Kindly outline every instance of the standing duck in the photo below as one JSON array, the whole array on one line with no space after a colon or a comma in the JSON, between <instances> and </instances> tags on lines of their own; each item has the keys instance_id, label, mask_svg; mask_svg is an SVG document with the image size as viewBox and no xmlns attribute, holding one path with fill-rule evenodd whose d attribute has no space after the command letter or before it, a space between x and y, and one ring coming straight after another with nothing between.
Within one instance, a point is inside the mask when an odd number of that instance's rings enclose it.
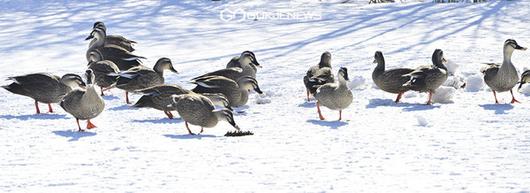
<instances>
[{"instance_id":1,"label":"standing duck","mask_svg":"<svg viewBox=\"0 0 530 193\"><path fill-rule=\"evenodd\" d=\"M530 70L526 70L521 76L520 84L518 88L519 91L521 89L523 84L528 83L530 82Z\"/></svg>"},{"instance_id":2,"label":"standing duck","mask_svg":"<svg viewBox=\"0 0 530 193\"><path fill-rule=\"evenodd\" d=\"M417 68L412 72L402 76L408 77L409 81L404 84L404 85L412 90L422 92L428 92L429 94L427 104L430 105L432 104L432 95L436 89L442 85L446 81L448 76L447 69L445 65L447 61L444 56L442 49L436 49L432 55L432 59L433 65L427 66L421 66Z\"/></svg>"},{"instance_id":3,"label":"standing duck","mask_svg":"<svg viewBox=\"0 0 530 193\"><path fill-rule=\"evenodd\" d=\"M374 58L375 58L374 63L378 63L372 74L372 78L375 84L382 90L391 93L398 94L395 101L397 103L399 102L403 93L409 90L409 88L403 85L410 79L408 77L402 76L410 73L415 70L408 68L398 68L387 70L385 70L385 62L384 57L381 51L376 51Z\"/></svg>"},{"instance_id":4,"label":"standing duck","mask_svg":"<svg viewBox=\"0 0 530 193\"><path fill-rule=\"evenodd\" d=\"M19 76L9 77L8 80L14 81L11 84L3 86L2 87L12 93L30 97L35 100L36 113L39 114L40 110L37 102L48 103L49 112L53 112L52 108L51 103L59 103L67 93L76 88L82 86L84 87L85 85L80 76L75 74L66 74L61 77L54 75L46 73L36 73Z\"/></svg>"},{"instance_id":5,"label":"standing duck","mask_svg":"<svg viewBox=\"0 0 530 193\"><path fill-rule=\"evenodd\" d=\"M314 66L311 66L307 72L303 79L306 90L307 99L309 102L310 98L310 95L314 95L318 87L327 83L331 83L334 82L334 77L331 71L331 55L330 53L326 51L321 56L321 58L319 64Z\"/></svg>"},{"instance_id":6,"label":"standing duck","mask_svg":"<svg viewBox=\"0 0 530 193\"><path fill-rule=\"evenodd\" d=\"M102 98L96 91L94 87L95 80L95 76L92 69L86 70L87 84L86 89L77 89L70 92L64 97L60 104L61 107L67 112L75 117L78 127L79 131L83 131L80 126L79 120L87 120L87 129L91 129L97 127L89 120L96 117L103 111L105 104Z\"/></svg>"},{"instance_id":7,"label":"standing duck","mask_svg":"<svg viewBox=\"0 0 530 193\"><path fill-rule=\"evenodd\" d=\"M317 101L317 111L319 115L320 121L325 119L322 114L320 109L320 105L327 107L332 110L339 110L339 120L343 119L342 118L342 110L348 107L352 103L353 97L352 92L348 89L347 85L348 77L347 68L341 67L338 72L338 82L327 83L319 87L316 91L314 95Z\"/></svg>"},{"instance_id":8,"label":"standing duck","mask_svg":"<svg viewBox=\"0 0 530 193\"><path fill-rule=\"evenodd\" d=\"M164 78L163 74L164 70L169 70L175 73L179 73L174 68L170 59L163 57L158 60L152 69L142 66L135 67L130 69L126 71L123 71L118 74L118 81L117 79L116 87L120 89L125 90L127 104L130 104L128 92L134 92L139 90L148 88L154 86L164 84Z\"/></svg>"},{"instance_id":9,"label":"standing duck","mask_svg":"<svg viewBox=\"0 0 530 193\"><path fill-rule=\"evenodd\" d=\"M239 126L235 122L233 117L233 113L230 109L222 107L216 107L212 101L208 98L202 95L194 93L185 94L179 95L174 96L175 100L173 104L176 108L178 113L182 118L185 122L186 127L190 135L195 135L190 129L188 123L195 125L201 126L201 130L200 133L202 133L204 127L209 128L216 126L220 120L225 120L233 126L236 130L240 130Z\"/></svg>"},{"instance_id":10,"label":"standing duck","mask_svg":"<svg viewBox=\"0 0 530 193\"><path fill-rule=\"evenodd\" d=\"M260 94L264 93L260 90L258 83L254 78L247 76L240 78L237 83L230 79L220 76L212 76L208 77L204 77L200 79L196 79L190 82L197 85L192 91L196 93L219 93L224 94L227 98L229 102L231 107L238 107L244 105L248 102L248 97L249 93L248 90L252 89Z\"/></svg>"},{"instance_id":11,"label":"standing duck","mask_svg":"<svg viewBox=\"0 0 530 193\"><path fill-rule=\"evenodd\" d=\"M141 65L140 59L145 59L145 57L135 55L128 51L120 47L113 44L105 44L106 35L105 31L97 28L95 28L85 40L95 39L90 43L90 46L86 53L86 57L88 62L100 61L103 60L109 60L113 62L117 65L120 70L127 70L133 67Z\"/></svg>"},{"instance_id":12,"label":"standing duck","mask_svg":"<svg viewBox=\"0 0 530 193\"><path fill-rule=\"evenodd\" d=\"M243 76L249 76L255 78L256 78L257 68L258 67L262 68L261 67L261 66L257 61L254 53L250 51L243 51L239 57L235 57L231 59L229 63L227 64L226 68L238 67L242 69Z\"/></svg>"},{"instance_id":13,"label":"standing duck","mask_svg":"<svg viewBox=\"0 0 530 193\"><path fill-rule=\"evenodd\" d=\"M105 45L115 45L120 47L132 53L135 49L133 48L133 44L138 43L136 42L128 39L120 35L107 35L105 38ZM96 21L98 22L95 22L92 29L100 29L104 31L106 34L107 29L104 23L100 21ZM89 47L94 43L96 43L94 41L90 42Z\"/></svg>"},{"instance_id":14,"label":"standing duck","mask_svg":"<svg viewBox=\"0 0 530 193\"><path fill-rule=\"evenodd\" d=\"M101 95L102 96L104 96L104 89L109 89L113 87L116 83L117 82L117 78L116 77L108 76L110 74L114 74L119 73L119 69L114 62L113 62L109 60L102 60L104 61L91 62L88 64L88 68L90 69L94 72L95 76L95 83L100 87Z\"/></svg>"},{"instance_id":15,"label":"standing duck","mask_svg":"<svg viewBox=\"0 0 530 193\"><path fill-rule=\"evenodd\" d=\"M516 41L512 39L507 39L504 44L503 53L504 57L502 65L490 64L487 68L480 70L484 75L484 80L486 84L490 87L494 95L495 102L498 103L496 92L501 92L510 91L512 98L511 103L520 102L515 99L513 93L512 88L516 85L519 79L517 71L515 67L511 61L511 57L514 50L526 50L526 48L520 46Z\"/></svg>"}]
</instances>

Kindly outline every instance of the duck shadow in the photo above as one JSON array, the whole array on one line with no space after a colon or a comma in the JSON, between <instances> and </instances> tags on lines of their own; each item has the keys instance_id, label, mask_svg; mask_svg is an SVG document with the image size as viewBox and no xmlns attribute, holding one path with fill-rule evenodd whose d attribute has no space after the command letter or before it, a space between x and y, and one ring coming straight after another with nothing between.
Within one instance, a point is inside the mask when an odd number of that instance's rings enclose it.
<instances>
[{"instance_id":1,"label":"duck shadow","mask_svg":"<svg viewBox=\"0 0 530 193\"><path fill-rule=\"evenodd\" d=\"M2 115L1 114L0 119L10 119L27 120L34 119L43 120L62 119L67 119L66 115L62 114L32 114L28 115Z\"/></svg>"},{"instance_id":2,"label":"duck shadow","mask_svg":"<svg viewBox=\"0 0 530 193\"><path fill-rule=\"evenodd\" d=\"M298 107L309 108L314 108L316 107L316 103L314 102L308 101L304 101L304 103L299 104Z\"/></svg>"},{"instance_id":3,"label":"duck shadow","mask_svg":"<svg viewBox=\"0 0 530 193\"><path fill-rule=\"evenodd\" d=\"M194 135L186 134L180 135L168 134L163 135L163 136L174 139L194 139L211 138L216 138L219 136L211 135L198 134Z\"/></svg>"},{"instance_id":4,"label":"duck shadow","mask_svg":"<svg viewBox=\"0 0 530 193\"><path fill-rule=\"evenodd\" d=\"M317 125L328 127L332 129L339 129L337 128L344 126L349 124L347 122L339 121L334 121L316 120L307 120L307 122Z\"/></svg>"},{"instance_id":5,"label":"duck shadow","mask_svg":"<svg viewBox=\"0 0 530 193\"><path fill-rule=\"evenodd\" d=\"M418 111L429 110L437 108L440 108L440 106L428 105L424 104L410 103L405 103L401 102L399 103L395 103L395 101L391 99L370 99L368 105L366 105L366 108L375 108L383 106L384 107L401 107L403 111L408 111L406 112L413 111Z\"/></svg>"},{"instance_id":6,"label":"duck shadow","mask_svg":"<svg viewBox=\"0 0 530 193\"><path fill-rule=\"evenodd\" d=\"M127 110L134 108L130 106L125 104L126 105L122 105L109 108L108 110L112 111L116 111Z\"/></svg>"},{"instance_id":7,"label":"duck shadow","mask_svg":"<svg viewBox=\"0 0 530 193\"><path fill-rule=\"evenodd\" d=\"M488 110L496 112L494 113L497 114L507 114L506 110L507 111L508 111L514 108L513 105L509 104L484 104L482 105L478 105L481 107L485 110Z\"/></svg>"},{"instance_id":8,"label":"duck shadow","mask_svg":"<svg viewBox=\"0 0 530 193\"><path fill-rule=\"evenodd\" d=\"M115 100L120 98L118 96L110 95L106 95L101 97L105 100Z\"/></svg>"},{"instance_id":9,"label":"duck shadow","mask_svg":"<svg viewBox=\"0 0 530 193\"><path fill-rule=\"evenodd\" d=\"M95 136L96 134L97 133L89 132L85 132L87 131L82 132L76 131L54 131L51 133L53 133L59 136L67 138L71 138L67 141L77 141L82 138L87 137Z\"/></svg>"},{"instance_id":10,"label":"duck shadow","mask_svg":"<svg viewBox=\"0 0 530 193\"><path fill-rule=\"evenodd\" d=\"M170 118L153 119L136 120L132 120L132 122L141 123L152 123L157 124L174 123L179 123L183 121L180 117L179 118L169 119Z\"/></svg>"}]
</instances>

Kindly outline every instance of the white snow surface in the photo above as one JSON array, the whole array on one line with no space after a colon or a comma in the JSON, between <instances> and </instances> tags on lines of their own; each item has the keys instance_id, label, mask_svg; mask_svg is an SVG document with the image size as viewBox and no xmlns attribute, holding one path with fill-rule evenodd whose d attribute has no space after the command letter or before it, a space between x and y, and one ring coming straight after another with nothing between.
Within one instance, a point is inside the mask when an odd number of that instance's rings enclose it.
<instances>
[{"instance_id":1,"label":"white snow surface","mask_svg":"<svg viewBox=\"0 0 530 193\"><path fill-rule=\"evenodd\" d=\"M147 57L143 64L151 67L159 57L170 57L180 74L165 73L166 82L192 88L188 81L193 77L225 66L229 59L246 50L253 50L263 68L258 70L257 78L265 96L253 94L246 106L236 109L235 120L242 129L253 131L253 136L228 138L222 135L232 127L225 121L197 136L189 136L181 119L168 120L161 111L150 109L137 109L124 104L124 92L113 88L105 98L106 110L93 121L99 128L81 133L76 132L75 119L53 103L56 112L36 115L32 99L0 90L0 192L526 192L530 191L530 97L514 92L520 104L507 104L511 99L509 92L498 93L500 104L494 104L492 93L482 89L471 89L478 92L454 92L453 103L425 105L426 93L407 92L400 103L394 104L395 95L370 86L365 89L353 89L354 102L342 112L343 120L337 122L338 112L322 108L326 121L318 120L315 102L306 102L302 78L309 67L317 63L322 52L330 50L335 74L339 66L348 67L350 77L362 76L366 85L372 85L373 53L378 50L384 51L387 68L412 67L431 63L432 52L437 48L443 49L447 58L457 63L464 77L478 73L482 62L502 62L502 42L511 37L523 46L530 46L529 1L491 1L479 4L396 3L371 5L305 2L298 7L286 1L243 0L227 1L187 0L169 1L0 1L0 85L8 84L6 77L34 72L69 73L83 73L86 68L85 52L88 44L84 39L90 31L94 21L105 21L109 34L120 34L138 42L135 53ZM219 16L223 9L248 11L275 11L320 13L322 18L300 19L246 19L235 21L222 21ZM515 51L512 60L519 71L528 65L529 52ZM141 96L132 94L132 102ZM41 111L48 109L41 103ZM200 128L191 126L196 133Z\"/></svg>"}]
</instances>

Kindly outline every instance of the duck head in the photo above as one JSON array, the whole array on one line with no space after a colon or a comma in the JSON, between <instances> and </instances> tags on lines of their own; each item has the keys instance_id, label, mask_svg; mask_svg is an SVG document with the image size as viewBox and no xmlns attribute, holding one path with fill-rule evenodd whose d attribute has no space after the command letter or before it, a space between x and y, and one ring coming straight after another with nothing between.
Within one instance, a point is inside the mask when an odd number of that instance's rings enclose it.
<instances>
[{"instance_id":1,"label":"duck head","mask_svg":"<svg viewBox=\"0 0 530 193\"><path fill-rule=\"evenodd\" d=\"M91 85L95 84L95 75L93 71L91 70L93 69L88 69L85 71L85 75L87 82L86 80L86 85Z\"/></svg>"},{"instance_id":2,"label":"duck head","mask_svg":"<svg viewBox=\"0 0 530 193\"><path fill-rule=\"evenodd\" d=\"M250 58L251 64L252 64L257 67L261 68L262 67L257 60L255 54L251 51L247 51L249 50L242 52L241 56L246 55L251 55L249 56Z\"/></svg>"},{"instance_id":3,"label":"duck head","mask_svg":"<svg viewBox=\"0 0 530 193\"><path fill-rule=\"evenodd\" d=\"M218 119L219 120L225 120L236 129L239 130L240 130L239 126L236 124L234 119L232 110L225 108L217 108L213 110L213 111Z\"/></svg>"},{"instance_id":4,"label":"duck head","mask_svg":"<svg viewBox=\"0 0 530 193\"><path fill-rule=\"evenodd\" d=\"M85 40L89 40L95 38L98 40L104 40L104 39L106 36L106 31L102 29L98 28L94 28L91 32L88 37L85 38Z\"/></svg>"},{"instance_id":5,"label":"duck head","mask_svg":"<svg viewBox=\"0 0 530 193\"><path fill-rule=\"evenodd\" d=\"M348 72L346 67L341 67L338 72L338 76L339 78L343 78L344 80L349 81L349 79Z\"/></svg>"},{"instance_id":6,"label":"duck head","mask_svg":"<svg viewBox=\"0 0 530 193\"><path fill-rule=\"evenodd\" d=\"M377 68L383 68L384 71L385 63L384 57L381 51L376 51L374 56L374 60L373 63L376 64L377 64Z\"/></svg>"},{"instance_id":7,"label":"duck head","mask_svg":"<svg viewBox=\"0 0 530 193\"><path fill-rule=\"evenodd\" d=\"M263 93L259 87L257 80L255 78L248 76L247 76L240 78L238 81L238 85L239 85L241 89L247 90L251 90L252 89L258 93L259 94L263 94Z\"/></svg>"},{"instance_id":8,"label":"duck head","mask_svg":"<svg viewBox=\"0 0 530 193\"><path fill-rule=\"evenodd\" d=\"M331 53L327 51L325 52L321 55L321 57L319 65L320 68L325 67L331 67Z\"/></svg>"},{"instance_id":9,"label":"duck head","mask_svg":"<svg viewBox=\"0 0 530 193\"><path fill-rule=\"evenodd\" d=\"M504 49L507 50L512 50L510 51L517 50L523 50L523 51L527 49L526 47L523 47L518 44L515 40L511 39L507 39L504 44Z\"/></svg>"},{"instance_id":10,"label":"duck head","mask_svg":"<svg viewBox=\"0 0 530 193\"><path fill-rule=\"evenodd\" d=\"M174 68L172 63L170 59L165 57L163 57L158 60L153 68L155 72L160 73L158 74L163 74L164 69L165 70L169 70L175 73L177 73L179 72L175 69Z\"/></svg>"},{"instance_id":11,"label":"duck head","mask_svg":"<svg viewBox=\"0 0 530 193\"><path fill-rule=\"evenodd\" d=\"M80 88L84 88L86 85L82 79L82 77L76 74L69 73L64 75L63 75L60 80L61 83L71 88L71 89Z\"/></svg>"},{"instance_id":12,"label":"duck head","mask_svg":"<svg viewBox=\"0 0 530 193\"><path fill-rule=\"evenodd\" d=\"M447 62L447 60L445 59L443 51L440 49L436 49L433 54L432 57L432 61L435 66L439 68L441 68L447 70L447 67L445 65Z\"/></svg>"},{"instance_id":13,"label":"duck head","mask_svg":"<svg viewBox=\"0 0 530 193\"><path fill-rule=\"evenodd\" d=\"M101 30L106 31L106 27L104 23L100 21L96 21L93 26L93 29L103 29Z\"/></svg>"},{"instance_id":14,"label":"duck head","mask_svg":"<svg viewBox=\"0 0 530 193\"><path fill-rule=\"evenodd\" d=\"M91 50L87 53L86 57L89 63L87 64L91 64L90 63L99 61L103 60L103 58L102 54L99 50L95 49L92 50Z\"/></svg>"}]
</instances>

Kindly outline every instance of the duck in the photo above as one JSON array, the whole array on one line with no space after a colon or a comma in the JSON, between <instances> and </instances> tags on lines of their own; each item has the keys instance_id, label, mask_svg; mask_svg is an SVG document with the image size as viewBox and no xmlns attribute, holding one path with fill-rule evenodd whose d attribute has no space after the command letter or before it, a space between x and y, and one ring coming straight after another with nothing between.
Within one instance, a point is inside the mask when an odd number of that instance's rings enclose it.
<instances>
[{"instance_id":1,"label":"duck","mask_svg":"<svg viewBox=\"0 0 530 193\"><path fill-rule=\"evenodd\" d=\"M170 104L173 104L175 99L174 96L184 94L189 94L193 92L178 85L163 84L144 89L137 91L144 94L133 106L138 108L147 107L153 108L164 112L166 116L171 119L175 118L171 111L176 111L176 107ZM202 95L208 98L216 105L225 106L230 109L229 102L223 94L219 93L203 93Z\"/></svg>"},{"instance_id":2,"label":"duck","mask_svg":"<svg viewBox=\"0 0 530 193\"><path fill-rule=\"evenodd\" d=\"M200 79L196 79L191 81L191 83L196 84L196 87L192 89L193 92L202 94L207 93L220 93L224 94L227 98L231 107L239 107L245 105L248 101L249 90L252 89L259 94L263 94L259 87L258 82L253 77L247 76L241 78L236 82L232 80L225 77L219 76L208 76Z\"/></svg>"},{"instance_id":3,"label":"duck","mask_svg":"<svg viewBox=\"0 0 530 193\"><path fill-rule=\"evenodd\" d=\"M490 64L485 68L481 70L485 82L491 89L493 93L495 100L496 105L499 103L496 96L496 92L501 92L510 91L512 97L511 104L515 103L520 101L515 99L512 89L518 83L519 79L517 71L511 60L512 55L515 50L526 50L527 48L520 46L515 40L511 39L507 39L504 43L503 52L504 57L502 65L494 64Z\"/></svg>"},{"instance_id":4,"label":"duck","mask_svg":"<svg viewBox=\"0 0 530 193\"><path fill-rule=\"evenodd\" d=\"M136 41L130 40L120 35L107 35L105 38L105 45L115 45L120 47L132 53L135 50L132 45L137 43ZM104 31L106 33L107 29L104 23L100 21L96 21L98 22L95 22L92 29L100 29ZM89 48L93 43L94 45L95 41L93 41L89 43Z\"/></svg>"},{"instance_id":5,"label":"duck","mask_svg":"<svg viewBox=\"0 0 530 193\"><path fill-rule=\"evenodd\" d=\"M109 74L109 76L113 77L117 76L118 78L116 85L116 87L120 89L125 90L126 102L128 104L130 104L128 93L137 91L143 89L158 85L164 84L164 78L163 73L165 70L169 70L175 73L179 73L175 69L170 59L165 57L163 57L157 60L152 70L144 66L140 66L132 68L126 71L122 71L117 74Z\"/></svg>"},{"instance_id":6,"label":"duck","mask_svg":"<svg viewBox=\"0 0 530 193\"><path fill-rule=\"evenodd\" d=\"M331 53L327 51L321 55L320 61L318 65L311 66L304 77L303 76L303 81L306 88L307 101L310 101L310 95L314 95L318 87L327 83L334 83L334 77L331 70Z\"/></svg>"},{"instance_id":7,"label":"duck","mask_svg":"<svg viewBox=\"0 0 530 193\"><path fill-rule=\"evenodd\" d=\"M520 82L519 82L520 84L518 88L519 91L522 88L523 84L528 83L530 82L530 70L526 70L526 71L522 73Z\"/></svg>"},{"instance_id":8,"label":"duck","mask_svg":"<svg viewBox=\"0 0 530 193\"><path fill-rule=\"evenodd\" d=\"M48 112L53 114L53 109L50 103L59 103L67 93L76 88L86 86L82 79L79 75L69 73L64 75L61 77L48 73L33 73L24 75L8 77L8 79L13 81L11 84L2 86L3 88L12 93L25 96L32 98L35 102L36 114L40 114L41 112L39 108L39 102L48 104Z\"/></svg>"},{"instance_id":9,"label":"duck","mask_svg":"<svg viewBox=\"0 0 530 193\"><path fill-rule=\"evenodd\" d=\"M113 74L119 73L119 69L115 63L109 60L101 60L103 61L92 62L94 61L89 62L88 65L88 69L90 69L94 72L95 76L95 81L96 85L100 87L101 96L105 96L104 93L104 89L109 89L116 85L117 79L118 78L109 76L107 75L115 73Z\"/></svg>"},{"instance_id":10,"label":"duck","mask_svg":"<svg viewBox=\"0 0 530 193\"><path fill-rule=\"evenodd\" d=\"M227 121L231 125L238 131L240 131L239 126L235 123L232 110L228 108L224 107L215 106L213 102L207 97L200 94L194 93L187 93L189 94L175 95L174 97L174 101L172 105L176 108L179 115L185 122L185 125L189 134L192 135L196 135L190 129L188 124L196 125L201 127L200 133L204 132L204 127L209 128L215 127L219 121Z\"/></svg>"},{"instance_id":11,"label":"duck","mask_svg":"<svg viewBox=\"0 0 530 193\"><path fill-rule=\"evenodd\" d=\"M104 110L105 104L103 99L97 92L94 86L95 82L95 74L91 69L87 69L85 73L87 80L86 85L86 89L75 89L70 92L64 97L60 103L60 106L68 113L75 117L78 127L78 131L85 131L80 128L79 120L87 120L87 129L92 129L96 127L90 120L98 116Z\"/></svg>"},{"instance_id":12,"label":"duck","mask_svg":"<svg viewBox=\"0 0 530 193\"><path fill-rule=\"evenodd\" d=\"M433 65L421 66L417 68L412 72L403 76L409 79L403 86L407 87L411 90L422 92L429 92L428 98L427 105L432 105L432 96L436 89L442 85L446 81L448 77L447 67L444 65L447 61L444 56L444 52L440 49L436 49L432 56L432 61Z\"/></svg>"},{"instance_id":13,"label":"duck","mask_svg":"<svg viewBox=\"0 0 530 193\"><path fill-rule=\"evenodd\" d=\"M254 53L250 51L243 51L239 57L235 57L230 60L226 67L227 68L237 67L241 68L243 72L242 71L243 76L249 76L255 78L256 78L257 68L261 68L262 67L258 62L256 58Z\"/></svg>"},{"instance_id":14,"label":"duck","mask_svg":"<svg viewBox=\"0 0 530 193\"><path fill-rule=\"evenodd\" d=\"M376 51L374 57L374 61L377 65L374 70L372 74L372 78L377 87L384 91L389 93L398 94L395 100L395 104L399 102L403 94L409 90L409 88L403 85L410 79L402 75L411 73L415 69L407 68L397 68L385 70L385 62L383 54L381 51Z\"/></svg>"},{"instance_id":15,"label":"duck","mask_svg":"<svg viewBox=\"0 0 530 193\"><path fill-rule=\"evenodd\" d=\"M346 67L341 67L338 72L337 77L338 77L338 81L330 83L327 83L319 87L316 91L314 95L315 99L317 100L316 105L320 120L325 120L321 112L320 105L324 106L332 110L339 110L339 122L342 118L342 110L346 108L351 104L353 100L353 96L352 92L348 89L347 85L347 81L349 81L348 73Z\"/></svg>"},{"instance_id":16,"label":"duck","mask_svg":"<svg viewBox=\"0 0 530 193\"><path fill-rule=\"evenodd\" d=\"M146 59L145 57L136 55L116 45L112 44L105 44L106 32L96 27L85 40L94 39L86 53L86 58L88 62L92 62L104 60L109 60L115 63L121 71L126 70L141 65L141 59Z\"/></svg>"}]
</instances>

